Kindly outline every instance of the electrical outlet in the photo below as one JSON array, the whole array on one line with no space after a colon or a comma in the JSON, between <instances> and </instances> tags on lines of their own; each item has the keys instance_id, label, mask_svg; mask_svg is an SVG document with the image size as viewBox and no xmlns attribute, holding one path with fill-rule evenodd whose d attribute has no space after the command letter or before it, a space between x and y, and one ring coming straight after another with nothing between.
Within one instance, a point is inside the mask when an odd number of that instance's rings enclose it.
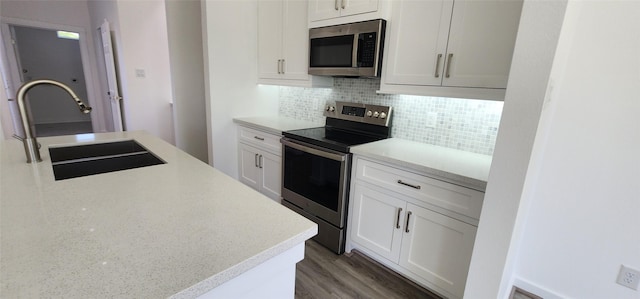
<instances>
[{"instance_id":1,"label":"electrical outlet","mask_svg":"<svg viewBox=\"0 0 640 299\"><path fill-rule=\"evenodd\" d=\"M622 265L616 282L621 285L628 287L635 290L638 290L638 288L640 280L640 271Z\"/></svg>"}]
</instances>

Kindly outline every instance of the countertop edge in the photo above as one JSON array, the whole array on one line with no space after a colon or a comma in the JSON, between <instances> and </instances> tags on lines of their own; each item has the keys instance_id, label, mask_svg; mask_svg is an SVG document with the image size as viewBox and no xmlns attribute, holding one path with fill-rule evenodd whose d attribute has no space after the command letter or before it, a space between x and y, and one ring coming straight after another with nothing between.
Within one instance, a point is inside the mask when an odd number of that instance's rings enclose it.
<instances>
[{"instance_id":1,"label":"countertop edge","mask_svg":"<svg viewBox=\"0 0 640 299\"><path fill-rule=\"evenodd\" d=\"M277 245L259 253L228 269L195 284L175 294L169 298L173 299L194 298L204 294L231 280L274 257L294 247L298 244L303 243L316 235L318 230L317 225L315 225L303 232Z\"/></svg>"}]
</instances>

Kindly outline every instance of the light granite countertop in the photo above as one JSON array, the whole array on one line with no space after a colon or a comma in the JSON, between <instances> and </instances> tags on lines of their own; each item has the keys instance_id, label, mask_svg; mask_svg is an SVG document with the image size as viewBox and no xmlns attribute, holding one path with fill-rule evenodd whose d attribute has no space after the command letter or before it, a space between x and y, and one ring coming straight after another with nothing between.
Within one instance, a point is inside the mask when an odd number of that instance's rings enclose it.
<instances>
[{"instance_id":1,"label":"light granite countertop","mask_svg":"<svg viewBox=\"0 0 640 299\"><path fill-rule=\"evenodd\" d=\"M144 132L122 132L39 138L43 162L27 165L22 143L16 140L0 141L0 293L3 298L167 298L192 298L204 293L314 236L318 227L312 222L165 142ZM165 164L58 181L54 180L48 149L52 145L69 145L81 142L90 143L134 139L163 159Z\"/></svg>"},{"instance_id":2,"label":"light granite countertop","mask_svg":"<svg viewBox=\"0 0 640 299\"><path fill-rule=\"evenodd\" d=\"M283 117L273 116L275 117L241 117L233 119L235 123L250 127L266 132L280 136L283 131L320 127L324 126L324 123L319 123Z\"/></svg>"},{"instance_id":3,"label":"light granite countertop","mask_svg":"<svg viewBox=\"0 0 640 299\"><path fill-rule=\"evenodd\" d=\"M431 177L480 191L485 191L492 159L491 156L479 154L396 138L391 138L383 140L351 147L352 153L389 163L424 173Z\"/></svg>"}]
</instances>

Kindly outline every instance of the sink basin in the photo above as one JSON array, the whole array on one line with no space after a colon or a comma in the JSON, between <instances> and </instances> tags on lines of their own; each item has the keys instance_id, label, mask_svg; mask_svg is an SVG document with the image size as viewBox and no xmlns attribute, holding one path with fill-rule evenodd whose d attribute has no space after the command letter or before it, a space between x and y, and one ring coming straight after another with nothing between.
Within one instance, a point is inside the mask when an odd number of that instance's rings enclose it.
<instances>
[{"instance_id":1,"label":"sink basin","mask_svg":"<svg viewBox=\"0 0 640 299\"><path fill-rule=\"evenodd\" d=\"M104 173L157 165L166 163L134 140L123 141L64 147L51 147L49 149L55 180L61 180Z\"/></svg>"}]
</instances>

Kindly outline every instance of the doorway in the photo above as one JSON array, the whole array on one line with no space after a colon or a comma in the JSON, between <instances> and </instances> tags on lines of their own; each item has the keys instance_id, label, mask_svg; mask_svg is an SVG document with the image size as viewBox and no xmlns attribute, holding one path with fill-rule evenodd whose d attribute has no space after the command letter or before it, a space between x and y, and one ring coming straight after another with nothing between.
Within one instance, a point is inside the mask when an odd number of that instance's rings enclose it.
<instances>
[{"instance_id":1,"label":"doorway","mask_svg":"<svg viewBox=\"0 0 640 299\"><path fill-rule=\"evenodd\" d=\"M87 99L87 91L80 50L79 33L67 31L62 31L10 25L17 61L22 82L27 82L39 79L51 79L59 81L67 85L82 99ZM40 137L62 135L89 133L93 132L90 114L81 113L65 91L57 87L48 85L35 86L28 94L29 109L36 136Z\"/></svg>"},{"instance_id":2,"label":"doorway","mask_svg":"<svg viewBox=\"0 0 640 299\"><path fill-rule=\"evenodd\" d=\"M69 86L82 100L94 109L89 115L81 113L76 105L62 89L47 85L37 85L28 92L28 112L30 120L33 125L31 129L38 137L99 132L106 132L108 129L105 124L103 103L95 89L99 88L94 81L95 66L90 63L89 41L83 28L9 18L5 18L1 24L3 52L2 72L7 95L10 99L14 97L18 88L25 82L43 78L57 80ZM3 117L10 117L13 122L14 133L22 136L23 132L16 101L3 104L9 114L3 113Z\"/></svg>"}]
</instances>

